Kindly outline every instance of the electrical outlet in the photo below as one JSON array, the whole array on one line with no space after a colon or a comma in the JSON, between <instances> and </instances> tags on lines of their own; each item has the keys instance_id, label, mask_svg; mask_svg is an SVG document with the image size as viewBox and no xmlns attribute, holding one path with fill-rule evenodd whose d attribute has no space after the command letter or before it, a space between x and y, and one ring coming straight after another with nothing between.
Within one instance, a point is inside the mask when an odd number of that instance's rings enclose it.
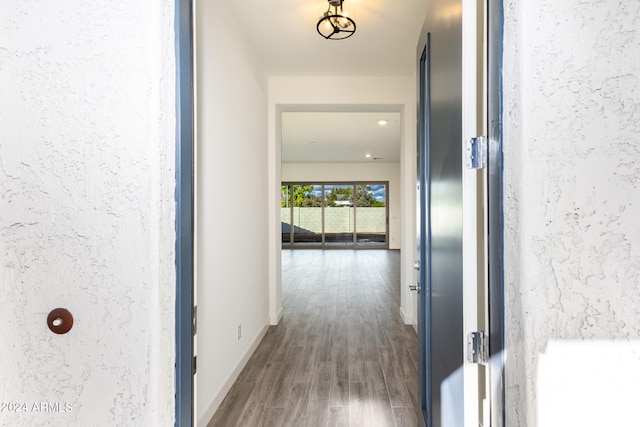
<instances>
[{"instance_id":1,"label":"electrical outlet","mask_svg":"<svg viewBox=\"0 0 640 427\"><path fill-rule=\"evenodd\" d=\"M241 325L238 325L237 332L237 339L240 340L241 338Z\"/></svg>"}]
</instances>

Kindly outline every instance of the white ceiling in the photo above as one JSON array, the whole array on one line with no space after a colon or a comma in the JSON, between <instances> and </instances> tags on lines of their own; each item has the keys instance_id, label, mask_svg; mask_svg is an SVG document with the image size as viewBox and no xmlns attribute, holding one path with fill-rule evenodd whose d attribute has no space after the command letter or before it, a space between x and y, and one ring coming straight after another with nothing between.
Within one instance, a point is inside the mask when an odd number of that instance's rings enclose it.
<instances>
[{"instance_id":1,"label":"white ceiling","mask_svg":"<svg viewBox=\"0 0 640 427\"><path fill-rule=\"evenodd\" d=\"M327 0L233 0L228 2L249 42L254 48L269 75L294 75L387 76L410 75L415 69L415 52L418 38L424 19L428 2L424 0L344 0L343 10L356 22L357 28L353 36L344 40L325 40L316 32L316 23L329 6Z\"/></svg>"},{"instance_id":2,"label":"white ceiling","mask_svg":"<svg viewBox=\"0 0 640 427\"><path fill-rule=\"evenodd\" d=\"M316 32L316 23L329 6L327 0L231 0L228 4L237 17L240 27L270 76L394 76L411 75L414 71L416 45L427 8L427 0L345 0L343 6L345 12L356 22L357 28L354 36L343 40L325 40ZM366 150L376 157L383 157L385 161L399 161L400 139L399 113L394 113L395 117L384 130L375 125L381 113L303 113L291 113L287 120L283 120L283 162L352 162L373 161L364 157Z\"/></svg>"},{"instance_id":3,"label":"white ceiling","mask_svg":"<svg viewBox=\"0 0 640 427\"><path fill-rule=\"evenodd\" d=\"M400 162L401 118L399 112L374 113L370 112L282 112L282 163L308 162L323 163L329 162L344 163L375 162ZM387 120L387 125L377 124L381 120Z\"/></svg>"}]
</instances>

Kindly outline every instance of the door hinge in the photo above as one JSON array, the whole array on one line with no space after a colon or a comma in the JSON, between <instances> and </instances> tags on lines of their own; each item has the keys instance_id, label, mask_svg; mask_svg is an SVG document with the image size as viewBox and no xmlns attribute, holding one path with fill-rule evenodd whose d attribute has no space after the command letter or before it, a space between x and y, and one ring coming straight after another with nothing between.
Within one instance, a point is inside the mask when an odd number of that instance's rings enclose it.
<instances>
[{"instance_id":1,"label":"door hinge","mask_svg":"<svg viewBox=\"0 0 640 427\"><path fill-rule=\"evenodd\" d=\"M197 370L197 356L194 356L192 360L192 375L195 375Z\"/></svg>"},{"instance_id":2,"label":"door hinge","mask_svg":"<svg viewBox=\"0 0 640 427\"><path fill-rule=\"evenodd\" d=\"M488 354L488 350L487 335L481 331L471 332L467 335L467 361L470 363L483 364L483 365L487 364L489 359Z\"/></svg>"},{"instance_id":3,"label":"door hinge","mask_svg":"<svg viewBox=\"0 0 640 427\"><path fill-rule=\"evenodd\" d=\"M487 165L488 150L487 145L487 138L484 136L470 138L467 142L466 151L467 169L481 169L486 167Z\"/></svg>"}]
</instances>

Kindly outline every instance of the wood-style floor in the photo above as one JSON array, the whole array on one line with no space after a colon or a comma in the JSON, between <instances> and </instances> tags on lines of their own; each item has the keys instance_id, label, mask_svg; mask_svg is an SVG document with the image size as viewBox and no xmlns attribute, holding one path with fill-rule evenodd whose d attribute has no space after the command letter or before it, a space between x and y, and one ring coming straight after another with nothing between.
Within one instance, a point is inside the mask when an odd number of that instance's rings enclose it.
<instances>
[{"instance_id":1,"label":"wood-style floor","mask_svg":"<svg viewBox=\"0 0 640 427\"><path fill-rule=\"evenodd\" d=\"M271 327L207 427L353 426L374 427L416 427L417 385L417 338L413 328L402 323L399 314L400 282L399 251L373 250L285 250L282 255L283 275L283 319L278 326Z\"/></svg>"}]
</instances>

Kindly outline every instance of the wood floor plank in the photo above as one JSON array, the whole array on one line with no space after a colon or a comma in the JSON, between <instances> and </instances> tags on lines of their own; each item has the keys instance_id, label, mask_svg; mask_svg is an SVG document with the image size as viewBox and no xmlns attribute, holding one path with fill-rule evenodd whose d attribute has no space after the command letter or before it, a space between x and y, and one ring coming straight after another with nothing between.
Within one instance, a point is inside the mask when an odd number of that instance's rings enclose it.
<instances>
[{"instance_id":1,"label":"wood floor plank","mask_svg":"<svg viewBox=\"0 0 640 427\"><path fill-rule=\"evenodd\" d=\"M418 425L418 422L416 409L412 408L393 408L396 425L398 427L414 427Z\"/></svg>"},{"instance_id":2,"label":"wood floor plank","mask_svg":"<svg viewBox=\"0 0 640 427\"><path fill-rule=\"evenodd\" d=\"M412 357L405 344L405 339L400 335L393 335L391 338L393 344L393 348L401 368L403 376L406 381L410 381L417 378L417 370L416 359Z\"/></svg>"},{"instance_id":3,"label":"wood floor plank","mask_svg":"<svg viewBox=\"0 0 640 427\"><path fill-rule=\"evenodd\" d=\"M277 407L285 408L288 402L293 386L297 367L299 364L303 354L303 347L293 347L289 353L284 363L284 367L280 375L276 380L271 392L266 406L272 408Z\"/></svg>"},{"instance_id":4,"label":"wood floor plank","mask_svg":"<svg viewBox=\"0 0 640 427\"><path fill-rule=\"evenodd\" d=\"M310 383L296 383L293 388L288 405L287 406L283 422L283 427L297 427L304 426L306 418L309 394L311 385Z\"/></svg>"},{"instance_id":5,"label":"wood floor plank","mask_svg":"<svg viewBox=\"0 0 640 427\"><path fill-rule=\"evenodd\" d=\"M295 377L295 382L301 382L310 383L313 377L315 371L317 354L321 339L319 335L309 336L309 340L302 353L302 357L298 365Z\"/></svg>"},{"instance_id":6,"label":"wood floor plank","mask_svg":"<svg viewBox=\"0 0 640 427\"><path fill-rule=\"evenodd\" d=\"M385 314L384 308L380 308L374 315L373 331L375 335L376 343L378 347L391 347L392 345L391 341L388 339L388 335L384 332L388 329L392 328L393 319Z\"/></svg>"},{"instance_id":7,"label":"wood floor plank","mask_svg":"<svg viewBox=\"0 0 640 427\"><path fill-rule=\"evenodd\" d=\"M347 347L348 343L348 318L346 313L338 315L334 323L334 347Z\"/></svg>"},{"instance_id":8,"label":"wood floor plank","mask_svg":"<svg viewBox=\"0 0 640 427\"><path fill-rule=\"evenodd\" d=\"M364 329L363 344L363 356L365 361L379 361L380 357L375 336L373 329L369 325L365 325Z\"/></svg>"},{"instance_id":9,"label":"wood floor plank","mask_svg":"<svg viewBox=\"0 0 640 427\"><path fill-rule=\"evenodd\" d=\"M333 336L333 323L325 320L322 324L320 332L320 341L317 354L317 362L322 363L331 361L331 349L333 346L334 337Z\"/></svg>"},{"instance_id":10,"label":"wood floor plank","mask_svg":"<svg viewBox=\"0 0 640 427\"><path fill-rule=\"evenodd\" d=\"M332 352L333 360L330 399L329 406L349 406L349 381L348 358L348 352L346 347L333 347Z\"/></svg>"},{"instance_id":11,"label":"wood floor plank","mask_svg":"<svg viewBox=\"0 0 640 427\"><path fill-rule=\"evenodd\" d=\"M411 407L413 406L394 352L392 348L386 347L380 347L379 349L382 367L389 394L389 397L392 407Z\"/></svg>"},{"instance_id":12,"label":"wood floor plank","mask_svg":"<svg viewBox=\"0 0 640 427\"><path fill-rule=\"evenodd\" d=\"M413 408L418 408L420 404L419 403L419 392L418 388L419 386L418 379L414 380L416 381L405 381L405 384L407 388L412 404Z\"/></svg>"},{"instance_id":13,"label":"wood floor plank","mask_svg":"<svg viewBox=\"0 0 640 427\"><path fill-rule=\"evenodd\" d=\"M236 382L229 392L228 394L212 419L208 424L207 427L226 427L235 426L243 411L251 393L255 387L255 383L249 382Z\"/></svg>"},{"instance_id":14,"label":"wood floor plank","mask_svg":"<svg viewBox=\"0 0 640 427\"><path fill-rule=\"evenodd\" d=\"M395 421L383 372L380 362L366 362L366 370L371 406L370 408L375 426L384 427L391 427L395 426Z\"/></svg>"},{"instance_id":15,"label":"wood floor plank","mask_svg":"<svg viewBox=\"0 0 640 427\"><path fill-rule=\"evenodd\" d=\"M284 368L284 363L277 363L269 362L265 368L263 376L259 378L252 392L247 400L245 407L240 416L238 422L239 425L248 426L258 425L264 414L269 396L277 379Z\"/></svg>"},{"instance_id":16,"label":"wood floor plank","mask_svg":"<svg viewBox=\"0 0 640 427\"><path fill-rule=\"evenodd\" d=\"M284 420L285 412L285 408L284 407L280 408L266 408L263 416L258 427L282 427Z\"/></svg>"},{"instance_id":17,"label":"wood floor plank","mask_svg":"<svg viewBox=\"0 0 640 427\"><path fill-rule=\"evenodd\" d=\"M328 421L329 411L329 403L331 383L332 363L321 363L317 368L315 372L309 396L309 402L307 412L307 426L326 426Z\"/></svg>"},{"instance_id":18,"label":"wood floor plank","mask_svg":"<svg viewBox=\"0 0 640 427\"><path fill-rule=\"evenodd\" d=\"M349 419L349 407L329 407L329 418L327 426L330 427L349 427L350 424Z\"/></svg>"},{"instance_id":19,"label":"wood floor plank","mask_svg":"<svg viewBox=\"0 0 640 427\"><path fill-rule=\"evenodd\" d=\"M350 381L355 382L366 382L364 350L364 326L358 322L351 322L350 320L348 327L348 362Z\"/></svg>"},{"instance_id":20,"label":"wood floor plank","mask_svg":"<svg viewBox=\"0 0 640 427\"><path fill-rule=\"evenodd\" d=\"M370 400L368 385L366 382L350 382L350 403L349 407L350 413L350 427L369 427L373 426L373 420L371 415Z\"/></svg>"},{"instance_id":21,"label":"wood floor plank","mask_svg":"<svg viewBox=\"0 0 640 427\"><path fill-rule=\"evenodd\" d=\"M294 327L286 327L283 331L277 342L277 346L272 351L268 361L281 362L286 359L287 356L293 345L294 335L295 337L295 331Z\"/></svg>"}]
</instances>

